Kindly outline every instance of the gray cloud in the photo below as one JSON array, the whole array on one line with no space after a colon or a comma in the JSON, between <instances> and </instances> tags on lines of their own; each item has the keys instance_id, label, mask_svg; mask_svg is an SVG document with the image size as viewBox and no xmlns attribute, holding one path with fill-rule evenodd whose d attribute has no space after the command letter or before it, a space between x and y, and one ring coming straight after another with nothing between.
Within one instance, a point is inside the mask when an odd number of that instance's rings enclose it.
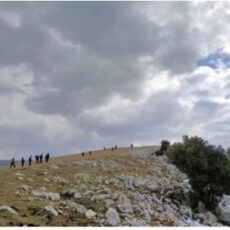
<instances>
[{"instance_id":1,"label":"gray cloud","mask_svg":"<svg viewBox=\"0 0 230 230\"><path fill-rule=\"evenodd\" d=\"M158 143L163 137L174 141L180 139L181 135L188 133L202 135L212 140L220 140L220 144L227 145L228 129L219 130L218 125L223 128L229 113L228 88L228 78L230 71L226 66L216 70L206 67L198 67L196 64L199 59L222 48L226 53L230 52L227 23L228 15L226 11L228 3L156 2L141 3L128 2L0 2L0 28L1 32L0 43L0 104L2 112L0 114L0 136L2 140L0 147L0 156L4 157L11 153L25 154L48 150L58 154L93 148L99 148L105 145L137 143L141 144Z\"/></svg>"}]
</instances>

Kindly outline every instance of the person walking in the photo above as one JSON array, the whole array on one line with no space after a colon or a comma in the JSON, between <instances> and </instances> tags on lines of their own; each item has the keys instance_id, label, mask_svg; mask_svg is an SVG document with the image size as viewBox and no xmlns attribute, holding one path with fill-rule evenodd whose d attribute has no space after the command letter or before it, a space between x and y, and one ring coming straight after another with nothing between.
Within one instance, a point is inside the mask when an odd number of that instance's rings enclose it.
<instances>
[{"instance_id":1,"label":"person walking","mask_svg":"<svg viewBox=\"0 0 230 230\"><path fill-rule=\"evenodd\" d=\"M15 165L15 158L13 157L10 162L10 168L15 167L13 168L17 167Z\"/></svg>"},{"instance_id":2,"label":"person walking","mask_svg":"<svg viewBox=\"0 0 230 230\"><path fill-rule=\"evenodd\" d=\"M32 155L31 155L28 160L29 164L30 167L32 163Z\"/></svg>"},{"instance_id":3,"label":"person walking","mask_svg":"<svg viewBox=\"0 0 230 230\"><path fill-rule=\"evenodd\" d=\"M46 164L47 163L48 163L50 156L50 154L48 152L45 157Z\"/></svg>"},{"instance_id":4,"label":"person walking","mask_svg":"<svg viewBox=\"0 0 230 230\"><path fill-rule=\"evenodd\" d=\"M84 157L85 153L83 151L82 153L82 157Z\"/></svg>"},{"instance_id":5,"label":"person walking","mask_svg":"<svg viewBox=\"0 0 230 230\"><path fill-rule=\"evenodd\" d=\"M35 156L36 164L40 163L39 162L39 156L37 155Z\"/></svg>"},{"instance_id":6,"label":"person walking","mask_svg":"<svg viewBox=\"0 0 230 230\"><path fill-rule=\"evenodd\" d=\"M44 153L40 154L39 159L40 159L40 163L43 163L43 154Z\"/></svg>"},{"instance_id":7,"label":"person walking","mask_svg":"<svg viewBox=\"0 0 230 230\"><path fill-rule=\"evenodd\" d=\"M23 157L21 159L21 166L24 167L24 165L25 161Z\"/></svg>"}]
</instances>

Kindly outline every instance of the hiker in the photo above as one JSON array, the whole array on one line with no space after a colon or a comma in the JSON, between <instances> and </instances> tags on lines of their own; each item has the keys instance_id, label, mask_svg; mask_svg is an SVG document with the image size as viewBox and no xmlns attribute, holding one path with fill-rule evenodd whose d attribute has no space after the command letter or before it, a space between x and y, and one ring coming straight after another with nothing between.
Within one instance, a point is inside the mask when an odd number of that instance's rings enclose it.
<instances>
[{"instance_id":1,"label":"hiker","mask_svg":"<svg viewBox=\"0 0 230 230\"><path fill-rule=\"evenodd\" d=\"M114 151L114 148L112 146L112 151Z\"/></svg>"},{"instance_id":2,"label":"hiker","mask_svg":"<svg viewBox=\"0 0 230 230\"><path fill-rule=\"evenodd\" d=\"M36 164L40 163L39 162L39 156L37 155L35 156Z\"/></svg>"},{"instance_id":3,"label":"hiker","mask_svg":"<svg viewBox=\"0 0 230 230\"><path fill-rule=\"evenodd\" d=\"M30 156L28 160L29 164L30 167L32 163L32 156Z\"/></svg>"},{"instance_id":4,"label":"hiker","mask_svg":"<svg viewBox=\"0 0 230 230\"><path fill-rule=\"evenodd\" d=\"M131 144L130 147L133 148L133 144Z\"/></svg>"},{"instance_id":5,"label":"hiker","mask_svg":"<svg viewBox=\"0 0 230 230\"><path fill-rule=\"evenodd\" d=\"M104 147L104 150L106 150L106 147Z\"/></svg>"},{"instance_id":6,"label":"hiker","mask_svg":"<svg viewBox=\"0 0 230 230\"><path fill-rule=\"evenodd\" d=\"M93 154L92 153L92 151L89 151L89 155Z\"/></svg>"},{"instance_id":7,"label":"hiker","mask_svg":"<svg viewBox=\"0 0 230 230\"><path fill-rule=\"evenodd\" d=\"M118 148L116 144L114 148L115 149L117 149Z\"/></svg>"},{"instance_id":8,"label":"hiker","mask_svg":"<svg viewBox=\"0 0 230 230\"><path fill-rule=\"evenodd\" d=\"M43 154L44 153L40 154L39 159L40 159L40 163L43 163Z\"/></svg>"},{"instance_id":9,"label":"hiker","mask_svg":"<svg viewBox=\"0 0 230 230\"><path fill-rule=\"evenodd\" d=\"M24 165L25 161L23 157L21 159L21 166L24 167Z\"/></svg>"},{"instance_id":10,"label":"hiker","mask_svg":"<svg viewBox=\"0 0 230 230\"><path fill-rule=\"evenodd\" d=\"M45 156L45 160L47 164L48 163L50 156L50 154L48 152Z\"/></svg>"},{"instance_id":11,"label":"hiker","mask_svg":"<svg viewBox=\"0 0 230 230\"><path fill-rule=\"evenodd\" d=\"M82 153L82 157L84 157L85 153L83 151Z\"/></svg>"},{"instance_id":12,"label":"hiker","mask_svg":"<svg viewBox=\"0 0 230 230\"><path fill-rule=\"evenodd\" d=\"M10 162L10 168L15 167L13 168L17 167L15 165L15 158L13 157Z\"/></svg>"}]
</instances>

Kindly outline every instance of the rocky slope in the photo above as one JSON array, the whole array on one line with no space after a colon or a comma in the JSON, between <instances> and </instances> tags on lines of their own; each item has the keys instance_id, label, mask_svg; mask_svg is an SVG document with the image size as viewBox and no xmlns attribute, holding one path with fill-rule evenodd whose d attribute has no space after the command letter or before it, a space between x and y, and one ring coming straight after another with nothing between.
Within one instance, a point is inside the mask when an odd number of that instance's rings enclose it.
<instances>
[{"instance_id":1,"label":"rocky slope","mask_svg":"<svg viewBox=\"0 0 230 230\"><path fill-rule=\"evenodd\" d=\"M66 158L52 159L50 163L41 165L34 165L30 167L12 169L4 168L0 169L1 194L0 195L0 226L18 225L37 226L151 226L222 226L217 221L216 217L212 213L203 211L201 214L194 214L190 207L189 193L191 189L187 176L181 172L173 165L169 163L166 156L155 156L156 147L144 147L140 148L119 148L113 151L109 150L94 152L91 155L87 154L83 159L81 156L75 155Z\"/></svg>"}]
</instances>

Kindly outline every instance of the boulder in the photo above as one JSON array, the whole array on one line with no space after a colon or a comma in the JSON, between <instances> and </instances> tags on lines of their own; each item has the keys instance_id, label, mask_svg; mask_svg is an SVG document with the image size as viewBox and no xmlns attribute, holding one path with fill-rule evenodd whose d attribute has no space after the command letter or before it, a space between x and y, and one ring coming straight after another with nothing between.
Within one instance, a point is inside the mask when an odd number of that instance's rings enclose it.
<instances>
[{"instance_id":1,"label":"boulder","mask_svg":"<svg viewBox=\"0 0 230 230\"><path fill-rule=\"evenodd\" d=\"M78 192L76 192L73 197L75 199L80 199L82 197L80 193Z\"/></svg>"},{"instance_id":2,"label":"boulder","mask_svg":"<svg viewBox=\"0 0 230 230\"><path fill-rule=\"evenodd\" d=\"M44 211L47 215L48 216L58 216L58 212L52 207L54 206L49 205L45 207L44 210Z\"/></svg>"},{"instance_id":3,"label":"boulder","mask_svg":"<svg viewBox=\"0 0 230 230\"><path fill-rule=\"evenodd\" d=\"M21 191L24 191L29 192L31 190L31 186L27 185L22 185L17 188Z\"/></svg>"},{"instance_id":4,"label":"boulder","mask_svg":"<svg viewBox=\"0 0 230 230\"><path fill-rule=\"evenodd\" d=\"M203 215L205 215L204 224L210 225L211 226L215 223L217 222L217 218L212 212L208 211Z\"/></svg>"},{"instance_id":5,"label":"boulder","mask_svg":"<svg viewBox=\"0 0 230 230\"><path fill-rule=\"evenodd\" d=\"M87 183L89 179L90 175L87 173L79 173L74 175L75 178L79 178L81 182Z\"/></svg>"},{"instance_id":6,"label":"boulder","mask_svg":"<svg viewBox=\"0 0 230 230\"><path fill-rule=\"evenodd\" d=\"M96 215L98 213L95 212L91 209L90 209L85 212L85 216L89 219L93 219Z\"/></svg>"},{"instance_id":7,"label":"boulder","mask_svg":"<svg viewBox=\"0 0 230 230\"><path fill-rule=\"evenodd\" d=\"M68 189L64 191L61 193L62 198L63 197L66 198L70 198L74 197L74 194L79 192L78 191L77 189Z\"/></svg>"},{"instance_id":8,"label":"boulder","mask_svg":"<svg viewBox=\"0 0 230 230\"><path fill-rule=\"evenodd\" d=\"M216 211L217 216L218 220L224 223L225 224L230 225L230 196L224 195L221 201L218 205Z\"/></svg>"},{"instance_id":9,"label":"boulder","mask_svg":"<svg viewBox=\"0 0 230 230\"><path fill-rule=\"evenodd\" d=\"M133 213L133 207L132 207L130 199L125 195L123 194L121 194L118 199L118 206L117 206L120 211L126 213Z\"/></svg>"},{"instance_id":10,"label":"boulder","mask_svg":"<svg viewBox=\"0 0 230 230\"><path fill-rule=\"evenodd\" d=\"M87 210L85 206L80 204L76 204L74 208L76 212L80 213L81 214L86 213Z\"/></svg>"},{"instance_id":11,"label":"boulder","mask_svg":"<svg viewBox=\"0 0 230 230\"><path fill-rule=\"evenodd\" d=\"M106 222L110 225L115 226L119 224L120 224L120 219L119 215L115 209L111 208L109 208L106 213L105 215L107 219Z\"/></svg>"},{"instance_id":12,"label":"boulder","mask_svg":"<svg viewBox=\"0 0 230 230\"><path fill-rule=\"evenodd\" d=\"M60 194L58 193L46 193L46 197L50 200L54 201L55 200L60 200Z\"/></svg>"},{"instance_id":13,"label":"boulder","mask_svg":"<svg viewBox=\"0 0 230 230\"><path fill-rule=\"evenodd\" d=\"M8 206L4 205L2 206L0 206L0 212L3 212L1 211L5 212L9 212L9 213L14 215L18 215L18 213L12 208Z\"/></svg>"}]
</instances>

